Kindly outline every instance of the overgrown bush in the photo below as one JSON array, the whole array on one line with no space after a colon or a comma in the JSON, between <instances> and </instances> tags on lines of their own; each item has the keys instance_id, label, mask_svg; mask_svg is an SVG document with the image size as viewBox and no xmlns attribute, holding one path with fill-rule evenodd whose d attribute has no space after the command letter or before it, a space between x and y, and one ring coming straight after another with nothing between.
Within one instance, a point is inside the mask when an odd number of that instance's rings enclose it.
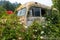
<instances>
[{"instance_id":1,"label":"overgrown bush","mask_svg":"<svg viewBox=\"0 0 60 40\"><path fill-rule=\"evenodd\" d=\"M23 39L23 35L25 34L23 34L25 30L24 26L21 24L20 23L16 15L12 14L10 15L8 15L0 18L0 40L20 40L20 38Z\"/></svg>"}]
</instances>

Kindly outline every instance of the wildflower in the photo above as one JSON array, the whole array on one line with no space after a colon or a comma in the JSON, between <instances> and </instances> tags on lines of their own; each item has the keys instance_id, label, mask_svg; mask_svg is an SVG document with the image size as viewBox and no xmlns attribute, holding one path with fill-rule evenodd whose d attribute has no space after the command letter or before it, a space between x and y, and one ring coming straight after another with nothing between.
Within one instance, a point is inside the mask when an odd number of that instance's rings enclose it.
<instances>
[{"instance_id":1,"label":"wildflower","mask_svg":"<svg viewBox=\"0 0 60 40\"><path fill-rule=\"evenodd\" d=\"M23 38L21 37L18 38L19 40Z\"/></svg>"},{"instance_id":2,"label":"wildflower","mask_svg":"<svg viewBox=\"0 0 60 40\"><path fill-rule=\"evenodd\" d=\"M37 32L37 30L34 31Z\"/></svg>"},{"instance_id":3,"label":"wildflower","mask_svg":"<svg viewBox=\"0 0 60 40\"><path fill-rule=\"evenodd\" d=\"M41 31L41 34L45 33L43 32L45 31Z\"/></svg>"},{"instance_id":4,"label":"wildflower","mask_svg":"<svg viewBox=\"0 0 60 40\"><path fill-rule=\"evenodd\" d=\"M51 21L47 22L50 23L50 22Z\"/></svg>"},{"instance_id":5,"label":"wildflower","mask_svg":"<svg viewBox=\"0 0 60 40\"><path fill-rule=\"evenodd\" d=\"M35 31L33 28L33 31L37 32L36 28Z\"/></svg>"},{"instance_id":6,"label":"wildflower","mask_svg":"<svg viewBox=\"0 0 60 40\"><path fill-rule=\"evenodd\" d=\"M35 34L34 36L33 34L33 38L36 38Z\"/></svg>"},{"instance_id":7,"label":"wildflower","mask_svg":"<svg viewBox=\"0 0 60 40\"><path fill-rule=\"evenodd\" d=\"M14 30L16 27L13 27Z\"/></svg>"},{"instance_id":8,"label":"wildflower","mask_svg":"<svg viewBox=\"0 0 60 40\"><path fill-rule=\"evenodd\" d=\"M47 22L45 25L48 26Z\"/></svg>"},{"instance_id":9,"label":"wildflower","mask_svg":"<svg viewBox=\"0 0 60 40\"><path fill-rule=\"evenodd\" d=\"M51 19L53 19L52 17Z\"/></svg>"},{"instance_id":10,"label":"wildflower","mask_svg":"<svg viewBox=\"0 0 60 40\"><path fill-rule=\"evenodd\" d=\"M45 26L41 26L44 28L45 28Z\"/></svg>"},{"instance_id":11,"label":"wildflower","mask_svg":"<svg viewBox=\"0 0 60 40\"><path fill-rule=\"evenodd\" d=\"M39 38L43 39L45 37L42 36Z\"/></svg>"},{"instance_id":12,"label":"wildflower","mask_svg":"<svg viewBox=\"0 0 60 40\"><path fill-rule=\"evenodd\" d=\"M49 18L48 20L50 20Z\"/></svg>"},{"instance_id":13,"label":"wildflower","mask_svg":"<svg viewBox=\"0 0 60 40\"><path fill-rule=\"evenodd\" d=\"M22 22L18 22L21 24L22 24Z\"/></svg>"},{"instance_id":14,"label":"wildflower","mask_svg":"<svg viewBox=\"0 0 60 40\"><path fill-rule=\"evenodd\" d=\"M25 28L28 28L28 26L25 26Z\"/></svg>"},{"instance_id":15,"label":"wildflower","mask_svg":"<svg viewBox=\"0 0 60 40\"><path fill-rule=\"evenodd\" d=\"M50 27L52 27L51 25Z\"/></svg>"},{"instance_id":16,"label":"wildflower","mask_svg":"<svg viewBox=\"0 0 60 40\"><path fill-rule=\"evenodd\" d=\"M17 39L13 39L11 40L15 40Z\"/></svg>"}]
</instances>

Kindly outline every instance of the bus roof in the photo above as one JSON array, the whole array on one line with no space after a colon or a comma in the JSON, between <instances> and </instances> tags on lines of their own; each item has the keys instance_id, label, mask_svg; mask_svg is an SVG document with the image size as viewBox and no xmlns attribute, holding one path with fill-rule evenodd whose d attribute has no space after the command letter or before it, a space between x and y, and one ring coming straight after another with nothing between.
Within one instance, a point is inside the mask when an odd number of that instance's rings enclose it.
<instances>
[{"instance_id":1,"label":"bus roof","mask_svg":"<svg viewBox=\"0 0 60 40\"><path fill-rule=\"evenodd\" d=\"M17 11L25 7L29 7L33 6L40 7L46 9L51 9L51 7L41 4L37 2L29 2L27 3L26 3L22 5L20 5L17 9Z\"/></svg>"}]
</instances>

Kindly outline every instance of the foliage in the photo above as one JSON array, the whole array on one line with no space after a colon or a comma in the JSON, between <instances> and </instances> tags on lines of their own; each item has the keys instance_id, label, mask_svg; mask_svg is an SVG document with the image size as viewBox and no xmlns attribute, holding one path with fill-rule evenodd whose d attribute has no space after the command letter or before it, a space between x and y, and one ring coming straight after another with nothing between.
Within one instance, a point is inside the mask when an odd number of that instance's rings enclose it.
<instances>
[{"instance_id":1,"label":"foliage","mask_svg":"<svg viewBox=\"0 0 60 40\"><path fill-rule=\"evenodd\" d=\"M53 4L53 6L59 10L60 12L60 0L52 0Z\"/></svg>"},{"instance_id":2,"label":"foliage","mask_svg":"<svg viewBox=\"0 0 60 40\"><path fill-rule=\"evenodd\" d=\"M54 12L57 16L57 19L59 19L55 21L59 22L55 25L60 26L60 0L52 0L53 4L53 8L57 8L56 9L55 11L57 11L57 13L55 12L53 10L53 14Z\"/></svg>"},{"instance_id":3,"label":"foliage","mask_svg":"<svg viewBox=\"0 0 60 40\"><path fill-rule=\"evenodd\" d=\"M25 33L24 40L40 40L40 38L41 34L40 36L41 29L40 25L38 23L34 22L27 30Z\"/></svg>"},{"instance_id":4,"label":"foliage","mask_svg":"<svg viewBox=\"0 0 60 40\"><path fill-rule=\"evenodd\" d=\"M3 6L6 10L10 10L14 11L15 9L16 8L12 5L13 4L8 1L6 1L3 5Z\"/></svg>"},{"instance_id":5,"label":"foliage","mask_svg":"<svg viewBox=\"0 0 60 40\"><path fill-rule=\"evenodd\" d=\"M6 11L1 5L0 8L0 19L1 17L6 15Z\"/></svg>"},{"instance_id":6,"label":"foliage","mask_svg":"<svg viewBox=\"0 0 60 40\"><path fill-rule=\"evenodd\" d=\"M1 37L0 35L0 40L14 40L12 39L16 40L20 40L18 39L22 37L22 34L25 30L23 25L19 23L18 18L13 14L11 15L5 16L1 18L0 19L1 20L0 23L0 29L1 35L0 33Z\"/></svg>"},{"instance_id":7,"label":"foliage","mask_svg":"<svg viewBox=\"0 0 60 40\"><path fill-rule=\"evenodd\" d=\"M14 12L16 8L17 8L19 4L17 3L12 3L8 1L4 1L3 7L7 10L10 10ZM21 5L21 4L20 3L20 5Z\"/></svg>"}]
</instances>

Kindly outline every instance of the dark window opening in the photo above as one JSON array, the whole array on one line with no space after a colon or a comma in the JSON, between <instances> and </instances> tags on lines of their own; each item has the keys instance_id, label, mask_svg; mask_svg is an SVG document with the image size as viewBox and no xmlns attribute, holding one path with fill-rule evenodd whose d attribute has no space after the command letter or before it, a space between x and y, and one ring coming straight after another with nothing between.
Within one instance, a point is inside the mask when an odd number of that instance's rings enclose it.
<instances>
[{"instance_id":1,"label":"dark window opening","mask_svg":"<svg viewBox=\"0 0 60 40\"><path fill-rule=\"evenodd\" d=\"M41 15L44 16L45 16L46 13L45 9L41 9Z\"/></svg>"},{"instance_id":2,"label":"dark window opening","mask_svg":"<svg viewBox=\"0 0 60 40\"><path fill-rule=\"evenodd\" d=\"M27 16L28 18L30 15L30 11L28 11Z\"/></svg>"}]
</instances>

